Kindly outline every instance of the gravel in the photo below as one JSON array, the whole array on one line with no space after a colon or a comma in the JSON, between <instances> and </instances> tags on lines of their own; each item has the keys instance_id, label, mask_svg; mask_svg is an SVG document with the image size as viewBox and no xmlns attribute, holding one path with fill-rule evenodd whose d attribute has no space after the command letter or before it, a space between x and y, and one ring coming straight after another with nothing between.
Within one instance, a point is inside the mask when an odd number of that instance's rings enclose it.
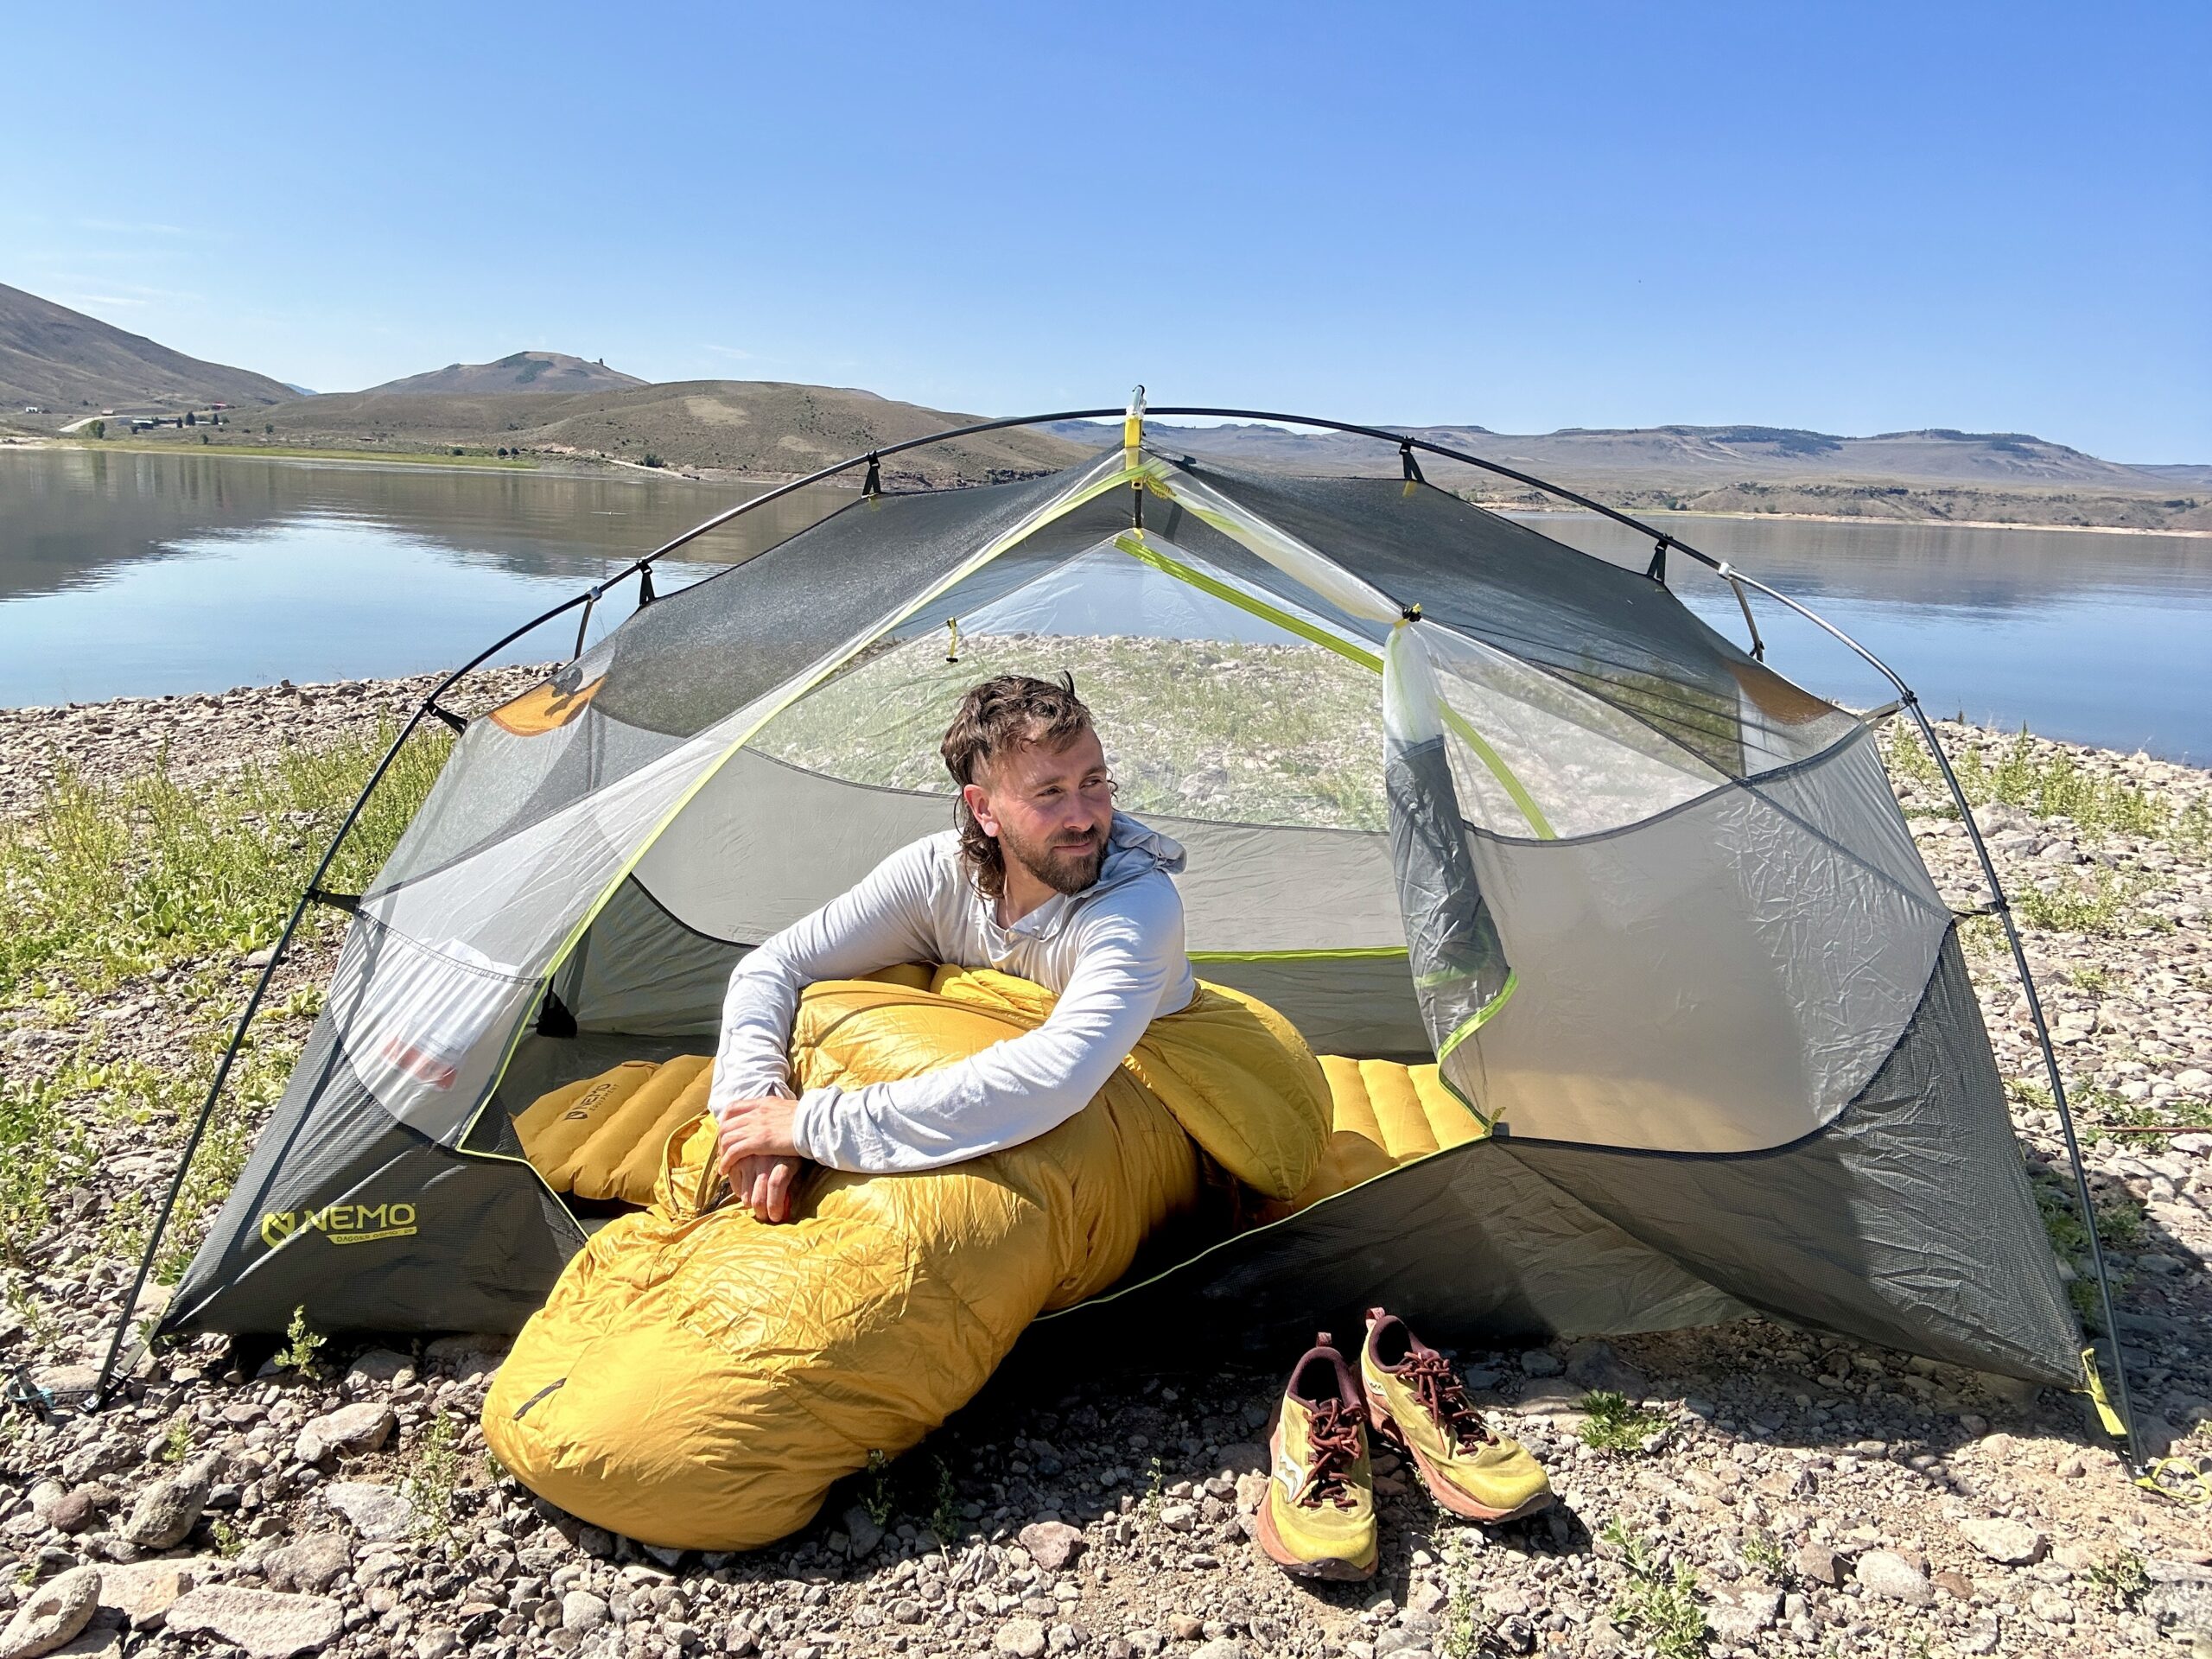
<instances>
[{"instance_id":1,"label":"gravel","mask_svg":"<svg viewBox=\"0 0 2212 1659\"><path fill-rule=\"evenodd\" d=\"M559 1656L971 1659L1013 1651L1104 1659L1357 1659L1445 1651L1470 1632L1479 1653L1629 1654L1650 1640L1632 1605L1682 1573L1712 1655L2005 1654L2067 1659L2153 1651L2212 1624L2212 1516L2136 1487L2069 1396L1764 1319L1723 1328L1457 1354L1478 1395L1551 1469L1562 1501L1550 1514L1488 1531L1440 1514L1399 1459L1377 1456L1383 1564L1366 1586L1295 1583L1256 1557L1249 1536L1265 1484L1262 1431L1282 1379L1263 1370L995 1387L872 1486L856 1480L796 1538L746 1556L656 1553L549 1509L491 1467L474 1425L503 1344L477 1338L330 1345L310 1375L269 1370L210 1338L145 1361L105 1413L0 1417L0 1616L12 1624L70 1573L92 1569L99 1590L76 1650L152 1656L321 1652L346 1659ZM2007 883L2054 899L2124 883L2126 901L2099 931L2031 925L2027 938L2082 1122L2162 1133L2092 1135L2085 1148L2100 1199L2119 1217L2121 1332L2139 1405L2160 1449L2202 1455L2212 1406L2212 1135L2185 1132L2212 1104L2212 859L2202 850L2001 808L1983 810ZM49 748L90 769L143 769L165 738L175 766L211 776L274 743L376 721L421 695L423 680L0 714L0 812L32 800ZM72 1399L118 1318L130 1268L104 1245L103 1212L169 1172L170 1127L101 1121L99 1173L1 1273L0 1362ZM0 1071L42 1077L88 1040L93 1062L121 1064L186 1041L171 982L147 977L79 1008L66 1043L46 1040L41 1012L0 1012ZM1968 954L2031 1176L2044 1187L2065 1160L2018 990L1982 925L1967 927ZM1967 842L1931 791L1906 779L1900 798L1938 884L1962 906L1978 898ZM1578 1440L1580 1395L1600 1386L1642 1402L1668 1424L1646 1452L1599 1452ZM2183 804L2212 803L2212 774L2153 760L2052 746L2091 775ZM2000 760L2011 735L1946 727L1955 747ZM274 988L280 997L328 970L311 957Z\"/></svg>"}]
</instances>

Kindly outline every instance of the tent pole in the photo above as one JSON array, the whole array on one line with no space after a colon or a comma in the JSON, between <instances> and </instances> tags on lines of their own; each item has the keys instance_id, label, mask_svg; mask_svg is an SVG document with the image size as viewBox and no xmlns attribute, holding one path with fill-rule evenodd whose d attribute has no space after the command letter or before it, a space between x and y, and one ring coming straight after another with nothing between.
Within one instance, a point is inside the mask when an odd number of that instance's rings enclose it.
<instances>
[{"instance_id":1,"label":"tent pole","mask_svg":"<svg viewBox=\"0 0 2212 1659\"><path fill-rule=\"evenodd\" d=\"M503 648L587 599L580 594L563 601L499 639L441 681L423 700L393 739L348 810L302 893L251 991L219 1061L148 1238L86 1409L97 1412L109 1400L113 1370L130 1328L130 1321L195 1156L246 1034L304 914L376 787L387 774L403 747L452 685Z\"/></svg>"},{"instance_id":2,"label":"tent pole","mask_svg":"<svg viewBox=\"0 0 2212 1659\"><path fill-rule=\"evenodd\" d=\"M2041 1046L2072 1166L2113 1351L2115 1381L2132 1461L2139 1451L2107 1273L2086 1173L2050 1039L2018 934L1993 863L1952 767L1913 692L1884 661L1810 609L1707 555L1626 513L1575 491L1452 448L1385 429L1279 412L1205 406L1160 406L1147 411L1154 416L1243 419L1319 428L1373 438L1406 451L1419 449L1522 483L1676 548L1726 578L1751 587L1820 626L1865 659L1895 686L1939 765L1962 817L2009 942ZM749 512L865 463L875 474L880 457L984 433L1070 420L1109 420L1127 415L1122 408L1064 411L976 423L887 445L842 460L735 505L635 559L621 571L511 632L441 682L395 739L342 823L296 906L233 1033L143 1255L92 1398L92 1409L105 1402L113 1364L153 1259L238 1046L306 907L370 796L405 741L446 690L504 646L630 575L648 572L653 562Z\"/></svg>"}]
</instances>

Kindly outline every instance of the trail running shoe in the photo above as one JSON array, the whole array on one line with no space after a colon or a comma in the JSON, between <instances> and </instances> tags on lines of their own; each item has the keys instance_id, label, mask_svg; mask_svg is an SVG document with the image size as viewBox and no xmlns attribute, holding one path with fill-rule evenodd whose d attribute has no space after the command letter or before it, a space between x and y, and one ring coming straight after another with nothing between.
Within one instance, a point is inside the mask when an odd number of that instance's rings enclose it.
<instances>
[{"instance_id":1,"label":"trail running shoe","mask_svg":"<svg viewBox=\"0 0 2212 1659\"><path fill-rule=\"evenodd\" d=\"M1554 1501L1548 1478L1535 1459L1519 1443L1491 1432L1449 1359L1416 1338L1402 1319L1371 1308L1360 1363L1367 1409L1376 1430L1405 1446L1434 1500L1452 1513L1488 1523L1516 1519L1541 1510Z\"/></svg>"},{"instance_id":2,"label":"trail running shoe","mask_svg":"<svg viewBox=\"0 0 2212 1659\"><path fill-rule=\"evenodd\" d=\"M1292 1371L1270 1439L1271 1475L1256 1516L1256 1540L1263 1553L1293 1575L1333 1580L1363 1580L1375 1574L1379 1559L1365 1410L1351 1367L1324 1332Z\"/></svg>"}]
</instances>

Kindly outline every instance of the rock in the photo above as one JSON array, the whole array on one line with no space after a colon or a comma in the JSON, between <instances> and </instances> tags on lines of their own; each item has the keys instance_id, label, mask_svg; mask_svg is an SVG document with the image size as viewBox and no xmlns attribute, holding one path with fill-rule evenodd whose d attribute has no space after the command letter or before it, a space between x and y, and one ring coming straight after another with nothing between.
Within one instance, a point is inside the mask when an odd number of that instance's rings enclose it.
<instances>
[{"instance_id":1,"label":"rock","mask_svg":"<svg viewBox=\"0 0 2212 1659\"><path fill-rule=\"evenodd\" d=\"M1423 1615L1434 1616L1447 1604L1449 1597L1442 1588L1432 1582L1423 1580L1412 1583L1407 1592L1406 1604L1409 1610Z\"/></svg>"},{"instance_id":2,"label":"rock","mask_svg":"<svg viewBox=\"0 0 2212 1659\"><path fill-rule=\"evenodd\" d=\"M331 1529L306 1535L272 1552L264 1564L264 1573L271 1588L321 1594L352 1570L352 1546L346 1535Z\"/></svg>"},{"instance_id":3,"label":"rock","mask_svg":"<svg viewBox=\"0 0 2212 1659\"><path fill-rule=\"evenodd\" d=\"M1245 1659L1244 1650L1237 1642L1227 1637L1222 1637L1205 1642L1195 1650L1191 1659Z\"/></svg>"},{"instance_id":4,"label":"rock","mask_svg":"<svg viewBox=\"0 0 2212 1659\"><path fill-rule=\"evenodd\" d=\"M1265 1497L1269 1478L1265 1473L1252 1472L1239 1475L1236 1481L1236 1503L1240 1514L1249 1515L1255 1513Z\"/></svg>"},{"instance_id":5,"label":"rock","mask_svg":"<svg viewBox=\"0 0 2212 1659\"><path fill-rule=\"evenodd\" d=\"M1978 1551L1991 1560L2007 1566L2028 1566L2042 1559L2048 1545L2043 1535L2025 1523L2005 1518L1974 1518L1961 1523L1960 1531Z\"/></svg>"},{"instance_id":6,"label":"rock","mask_svg":"<svg viewBox=\"0 0 2212 1659\"><path fill-rule=\"evenodd\" d=\"M459 1633L449 1628L439 1627L424 1630L416 1637L413 1645L415 1659L443 1659L460 1649L462 1642Z\"/></svg>"},{"instance_id":7,"label":"rock","mask_svg":"<svg viewBox=\"0 0 2212 1659\"><path fill-rule=\"evenodd\" d=\"M366 1351L353 1360L344 1376L344 1386L349 1394L362 1394L378 1387L392 1385L414 1379L414 1363L408 1356L389 1349L381 1348Z\"/></svg>"},{"instance_id":8,"label":"rock","mask_svg":"<svg viewBox=\"0 0 2212 1659\"><path fill-rule=\"evenodd\" d=\"M999 1628L993 1638L993 1648L997 1652L1014 1656L1014 1659L1038 1659L1046 1651L1047 1637L1045 1628L1036 1618L1019 1618L1008 1621Z\"/></svg>"},{"instance_id":9,"label":"rock","mask_svg":"<svg viewBox=\"0 0 2212 1659\"><path fill-rule=\"evenodd\" d=\"M72 1641L54 1650L48 1659L121 1659L124 1635L122 1626L103 1622L95 1622Z\"/></svg>"},{"instance_id":10,"label":"rock","mask_svg":"<svg viewBox=\"0 0 2212 1659\"><path fill-rule=\"evenodd\" d=\"M1520 1357L1521 1368L1525 1375L1533 1377L1547 1377L1559 1376L1564 1368L1560 1357L1548 1350L1539 1349L1526 1351Z\"/></svg>"},{"instance_id":11,"label":"rock","mask_svg":"<svg viewBox=\"0 0 2212 1659\"><path fill-rule=\"evenodd\" d=\"M162 1560L130 1564L104 1565L100 1570L99 1605L136 1629L159 1626L170 1605L194 1587L197 1579L207 1571L215 1558L200 1555L179 1560Z\"/></svg>"},{"instance_id":12,"label":"rock","mask_svg":"<svg viewBox=\"0 0 2212 1659\"><path fill-rule=\"evenodd\" d=\"M1981 1656L1994 1652L1999 1643L2001 1633L1998 1620L1993 1615L1972 1622L1953 1643L1959 1653L1965 1656Z\"/></svg>"},{"instance_id":13,"label":"rock","mask_svg":"<svg viewBox=\"0 0 2212 1659\"><path fill-rule=\"evenodd\" d=\"M74 1535L83 1531L97 1519L98 1503L92 1489L80 1487L65 1493L54 1502L48 1516L48 1524L66 1535Z\"/></svg>"},{"instance_id":14,"label":"rock","mask_svg":"<svg viewBox=\"0 0 2212 1659\"><path fill-rule=\"evenodd\" d=\"M143 1548L165 1549L180 1543L196 1523L205 1506L219 1458L207 1453L142 1491L121 1530L125 1539Z\"/></svg>"},{"instance_id":15,"label":"rock","mask_svg":"<svg viewBox=\"0 0 2212 1659\"><path fill-rule=\"evenodd\" d=\"M509 1338L491 1335L459 1335L435 1338L424 1345L425 1363L450 1365L458 1380L465 1383L486 1380L499 1368L510 1347Z\"/></svg>"},{"instance_id":16,"label":"rock","mask_svg":"<svg viewBox=\"0 0 2212 1659\"><path fill-rule=\"evenodd\" d=\"M1179 1501L1163 1503L1157 1513L1160 1524L1171 1531L1189 1533L1195 1527L1198 1518L1198 1508L1191 1503Z\"/></svg>"},{"instance_id":17,"label":"rock","mask_svg":"<svg viewBox=\"0 0 2212 1659\"><path fill-rule=\"evenodd\" d=\"M321 1489L323 1500L346 1519L360 1536L372 1541L396 1541L410 1537L416 1528L417 1516L414 1504L393 1486L372 1483L333 1482Z\"/></svg>"},{"instance_id":18,"label":"rock","mask_svg":"<svg viewBox=\"0 0 2212 1659\"><path fill-rule=\"evenodd\" d=\"M1868 1593L1922 1608L1935 1601L1935 1589L1925 1574L1899 1554L1888 1550L1870 1550L1860 1555L1853 1569L1856 1580Z\"/></svg>"},{"instance_id":19,"label":"rock","mask_svg":"<svg viewBox=\"0 0 2212 1659\"><path fill-rule=\"evenodd\" d=\"M381 1449L397 1426L397 1416L390 1407L376 1401L353 1403L308 1421L296 1439L294 1455L299 1462L315 1465L328 1455L360 1456Z\"/></svg>"},{"instance_id":20,"label":"rock","mask_svg":"<svg viewBox=\"0 0 2212 1659\"><path fill-rule=\"evenodd\" d=\"M50 1478L41 1480L33 1485L29 1495L31 1512L41 1522L51 1527L55 1505L68 1494L69 1488L60 1481Z\"/></svg>"},{"instance_id":21,"label":"rock","mask_svg":"<svg viewBox=\"0 0 2212 1659\"><path fill-rule=\"evenodd\" d=\"M1060 1522L1039 1522L1023 1528L1018 1535L1020 1542L1041 1568L1052 1572L1063 1571L1072 1563L1084 1548L1085 1541L1081 1530Z\"/></svg>"},{"instance_id":22,"label":"rock","mask_svg":"<svg viewBox=\"0 0 2212 1659\"><path fill-rule=\"evenodd\" d=\"M1631 1400L1640 1400L1647 1394L1649 1385L1644 1375L1622 1360L1610 1343L1597 1338L1577 1342L1569 1348L1564 1362L1564 1376L1589 1390L1618 1393Z\"/></svg>"},{"instance_id":23,"label":"rock","mask_svg":"<svg viewBox=\"0 0 2212 1659\"><path fill-rule=\"evenodd\" d=\"M83 1565L64 1573L31 1592L0 1637L0 1659L37 1659L73 1640L90 1621L98 1605L100 1580L99 1568Z\"/></svg>"},{"instance_id":24,"label":"rock","mask_svg":"<svg viewBox=\"0 0 2212 1659\"><path fill-rule=\"evenodd\" d=\"M884 1529L874 1520L865 1507L855 1504L843 1513L842 1523L849 1540L849 1555L857 1560L873 1554L880 1544L884 1536Z\"/></svg>"},{"instance_id":25,"label":"rock","mask_svg":"<svg viewBox=\"0 0 2212 1659\"><path fill-rule=\"evenodd\" d=\"M1772 1627L1779 1618L1782 1599L1781 1592L1760 1586L1738 1586L1715 1594L1706 1611L1707 1624L1722 1642L1739 1646L1750 1643L1756 1634Z\"/></svg>"},{"instance_id":26,"label":"rock","mask_svg":"<svg viewBox=\"0 0 2212 1659\"><path fill-rule=\"evenodd\" d=\"M193 1590L168 1608L166 1624L173 1631L209 1631L260 1659L290 1659L291 1656L319 1650L336 1637L343 1624L340 1604L327 1597L292 1594L230 1586L216 1586Z\"/></svg>"},{"instance_id":27,"label":"rock","mask_svg":"<svg viewBox=\"0 0 2212 1659\"><path fill-rule=\"evenodd\" d=\"M2053 1586L2038 1586L2031 1593L2029 1599L2030 1610L2036 1617L2051 1624L2066 1624L2075 1622L2075 1614L2072 1603L2062 1592Z\"/></svg>"},{"instance_id":28,"label":"rock","mask_svg":"<svg viewBox=\"0 0 2212 1659\"><path fill-rule=\"evenodd\" d=\"M608 1603L600 1597L584 1590L571 1590L563 1597L560 1610L560 1628L579 1636L588 1634L607 1624L610 1616Z\"/></svg>"},{"instance_id":29,"label":"rock","mask_svg":"<svg viewBox=\"0 0 2212 1659\"><path fill-rule=\"evenodd\" d=\"M1167 1622L1171 1637L1177 1640L1197 1640L1203 1633L1203 1621L1189 1614L1177 1614L1170 1617Z\"/></svg>"}]
</instances>

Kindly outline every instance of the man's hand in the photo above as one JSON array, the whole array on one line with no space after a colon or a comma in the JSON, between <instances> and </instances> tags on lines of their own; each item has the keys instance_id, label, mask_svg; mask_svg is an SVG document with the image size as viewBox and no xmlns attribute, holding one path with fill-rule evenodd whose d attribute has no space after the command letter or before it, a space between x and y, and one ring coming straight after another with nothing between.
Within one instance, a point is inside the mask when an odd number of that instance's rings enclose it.
<instances>
[{"instance_id":1,"label":"man's hand","mask_svg":"<svg viewBox=\"0 0 2212 1659\"><path fill-rule=\"evenodd\" d=\"M790 1217L790 1195L801 1162L791 1137L796 1102L773 1096L739 1099L721 1109L718 1116L718 1168L730 1184L734 1198L761 1219L780 1223Z\"/></svg>"},{"instance_id":2,"label":"man's hand","mask_svg":"<svg viewBox=\"0 0 2212 1659\"><path fill-rule=\"evenodd\" d=\"M791 1218L791 1193L805 1160L794 1156L747 1156L740 1159L729 1183L737 1203L764 1222L782 1223Z\"/></svg>"}]
</instances>

